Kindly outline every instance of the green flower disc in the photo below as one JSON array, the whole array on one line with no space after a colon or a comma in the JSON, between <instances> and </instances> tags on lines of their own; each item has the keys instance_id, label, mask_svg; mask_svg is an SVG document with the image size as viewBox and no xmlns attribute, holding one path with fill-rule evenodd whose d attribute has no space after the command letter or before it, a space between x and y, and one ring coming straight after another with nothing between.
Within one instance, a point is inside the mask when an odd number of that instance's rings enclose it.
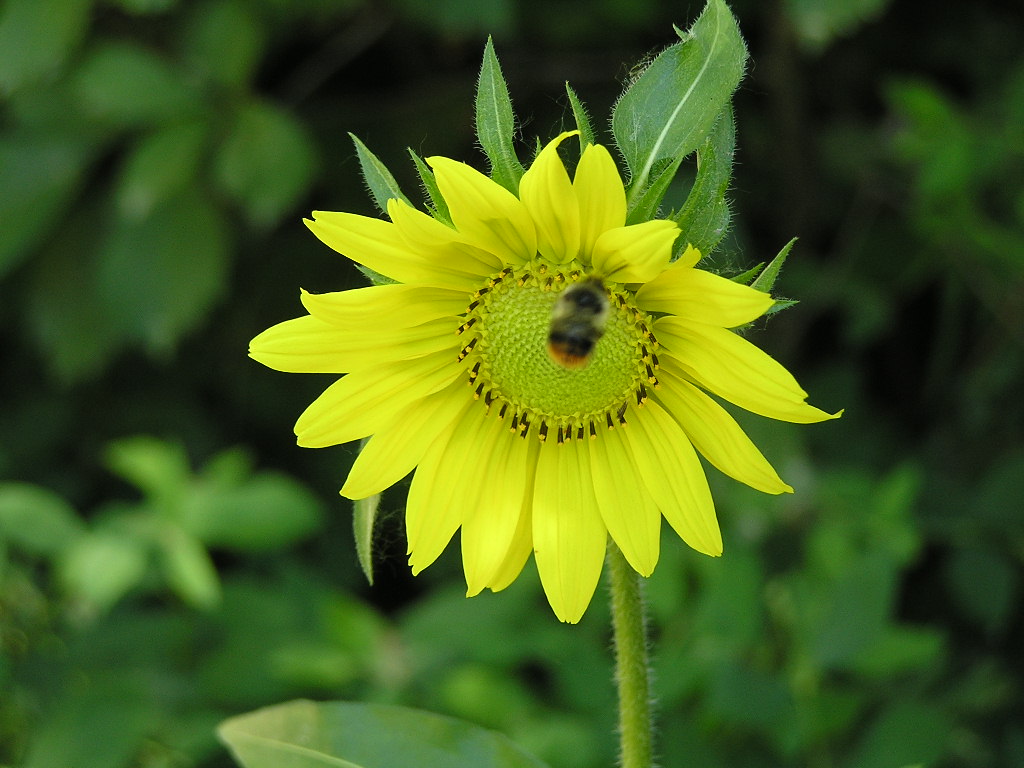
<instances>
[{"instance_id":1,"label":"green flower disc","mask_svg":"<svg viewBox=\"0 0 1024 768\"><path fill-rule=\"evenodd\" d=\"M619 302L614 294L602 336L597 343L587 365L581 369L569 370L551 359L547 350L552 311L559 294L569 283L559 274L550 279L527 276L525 281L514 275L503 280L483 296L477 310L479 342L476 348L481 364L480 376L488 381L495 395L515 406L558 421L580 423L617 407L634 396L644 371L644 360L641 345L643 333L637 326L635 309Z\"/></svg>"}]
</instances>

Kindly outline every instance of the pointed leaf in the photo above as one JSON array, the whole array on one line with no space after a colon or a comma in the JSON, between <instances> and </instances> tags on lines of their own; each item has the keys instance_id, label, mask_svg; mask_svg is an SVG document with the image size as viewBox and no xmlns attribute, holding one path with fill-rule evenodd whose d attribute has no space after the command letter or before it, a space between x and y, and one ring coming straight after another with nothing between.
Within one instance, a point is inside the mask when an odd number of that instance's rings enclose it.
<instances>
[{"instance_id":1,"label":"pointed leaf","mask_svg":"<svg viewBox=\"0 0 1024 768\"><path fill-rule=\"evenodd\" d=\"M429 199L432 212L435 218L451 226L451 218L447 203L441 194L433 172L423 159L413 149L407 148L421 178L424 189Z\"/></svg>"},{"instance_id":2,"label":"pointed leaf","mask_svg":"<svg viewBox=\"0 0 1024 768\"><path fill-rule=\"evenodd\" d=\"M515 118L506 84L494 48L492 40L487 38L476 98L476 129L480 143L491 164L491 175L493 179L514 194L518 193L519 182L524 170L516 155L514 147Z\"/></svg>"},{"instance_id":3,"label":"pointed leaf","mask_svg":"<svg viewBox=\"0 0 1024 768\"><path fill-rule=\"evenodd\" d=\"M595 136L587 110L575 92L567 82L566 89L576 124L579 135L580 152L582 153L588 145L595 143Z\"/></svg>"},{"instance_id":4,"label":"pointed leaf","mask_svg":"<svg viewBox=\"0 0 1024 768\"><path fill-rule=\"evenodd\" d=\"M765 262L760 262L759 264L741 273L731 277L729 279L740 284L747 285L753 281L761 272L765 266Z\"/></svg>"},{"instance_id":5,"label":"pointed leaf","mask_svg":"<svg viewBox=\"0 0 1024 768\"><path fill-rule=\"evenodd\" d=\"M786 244L777 255L751 284L751 287L764 292L770 293L779 275L789 253L798 238L794 238Z\"/></svg>"},{"instance_id":6,"label":"pointed leaf","mask_svg":"<svg viewBox=\"0 0 1024 768\"><path fill-rule=\"evenodd\" d=\"M708 4L683 41L667 48L631 84L615 106L612 121L613 134L633 175L629 197L631 206L647 186L652 169L659 160L687 156L700 146L729 100L742 77L747 53L734 18L723 0L709 0Z\"/></svg>"},{"instance_id":7,"label":"pointed leaf","mask_svg":"<svg viewBox=\"0 0 1024 768\"><path fill-rule=\"evenodd\" d=\"M684 204L674 219L680 227L681 235L677 242L677 248L684 248L688 242L706 256L711 253L724 235L730 219L730 209L725 197L731 176L733 156L735 147L735 124L731 103L723 111L711 133L697 150L697 174L692 188Z\"/></svg>"},{"instance_id":8,"label":"pointed leaf","mask_svg":"<svg viewBox=\"0 0 1024 768\"><path fill-rule=\"evenodd\" d=\"M634 224L649 220L656 216L669 186L673 180L684 158L680 157L671 162L663 163L664 167L655 173L654 179L632 205L627 216L627 224ZM676 258L685 249L687 242L681 239L677 239L674 248Z\"/></svg>"},{"instance_id":9,"label":"pointed leaf","mask_svg":"<svg viewBox=\"0 0 1024 768\"><path fill-rule=\"evenodd\" d=\"M379 210L383 213L387 213L387 200L396 198L412 205L408 198L403 193L394 177L384 164L366 146L354 133L348 133L355 145L362 174L367 187Z\"/></svg>"},{"instance_id":10,"label":"pointed leaf","mask_svg":"<svg viewBox=\"0 0 1024 768\"><path fill-rule=\"evenodd\" d=\"M354 501L353 529L358 561L371 587L374 583L372 550L374 525L381 498L380 494L375 494L366 498Z\"/></svg>"},{"instance_id":11,"label":"pointed leaf","mask_svg":"<svg viewBox=\"0 0 1024 768\"><path fill-rule=\"evenodd\" d=\"M782 311L793 307L800 303L798 300L784 299L777 299L775 304L774 304L765 312L763 316L766 317L770 315L776 314Z\"/></svg>"},{"instance_id":12,"label":"pointed leaf","mask_svg":"<svg viewBox=\"0 0 1024 768\"><path fill-rule=\"evenodd\" d=\"M419 768L544 768L543 763L522 751L503 735L447 717L397 706L343 702L318 703L300 700L263 709L227 720L218 727L218 734L243 768L378 768L408 766Z\"/></svg>"}]
</instances>

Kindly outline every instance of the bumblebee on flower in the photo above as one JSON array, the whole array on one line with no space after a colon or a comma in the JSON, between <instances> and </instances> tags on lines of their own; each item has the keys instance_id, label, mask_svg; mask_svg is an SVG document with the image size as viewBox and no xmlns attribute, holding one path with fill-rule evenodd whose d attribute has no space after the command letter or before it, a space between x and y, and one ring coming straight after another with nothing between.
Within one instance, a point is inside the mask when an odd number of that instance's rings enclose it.
<instances>
[{"instance_id":1,"label":"bumblebee on flower","mask_svg":"<svg viewBox=\"0 0 1024 768\"><path fill-rule=\"evenodd\" d=\"M592 600L610 535L635 570L647 577L658 561L662 516L689 546L711 556L722 554L722 540L699 453L718 470L767 494L791 491L713 395L762 416L805 424L835 417L806 403L806 394L782 366L732 330L762 316L774 303L770 295L695 267L701 255L691 247L671 261L679 226L662 218L626 225L626 192L611 154L601 145L587 144L571 178L557 152L576 132L565 132L545 146L521 179L517 195L465 164L443 157L427 158L451 223L392 198L386 206L390 221L346 213L316 212L307 225L327 246L395 282L336 293L301 295L307 315L274 326L252 340L250 356L277 371L343 373L297 420L299 445L321 447L368 438L340 492L357 500L383 491L414 470L405 513L410 560L414 574L433 563L458 530L469 595L508 587L533 553L545 592L558 619L576 623Z\"/></svg>"}]
</instances>

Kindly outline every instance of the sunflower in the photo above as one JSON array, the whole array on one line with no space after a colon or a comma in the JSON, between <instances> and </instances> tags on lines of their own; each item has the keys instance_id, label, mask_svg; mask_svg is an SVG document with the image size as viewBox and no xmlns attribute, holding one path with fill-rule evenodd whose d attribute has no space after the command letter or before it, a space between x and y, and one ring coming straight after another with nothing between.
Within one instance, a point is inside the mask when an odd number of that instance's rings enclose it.
<instances>
[{"instance_id":1,"label":"sunflower","mask_svg":"<svg viewBox=\"0 0 1024 768\"><path fill-rule=\"evenodd\" d=\"M387 203L389 221L342 212L315 212L306 225L329 247L394 282L333 293L300 295L308 314L272 327L251 341L250 357L278 371L345 374L308 407L295 424L299 446L324 447L367 438L340 493L353 500L390 488L413 470L406 511L409 562L415 574L432 564L459 530L468 595L505 588L518 576L532 551L546 596L559 620L577 623L594 595L610 535L637 573L650 576L658 561L662 516L690 547L709 556L722 554L722 540L700 454L719 471L770 495L792 491L713 395L767 418L807 424L835 417L805 403L807 395L783 366L730 329L752 322L773 305L770 295L695 267L701 254L689 247L672 262L676 223L658 219L627 225L625 189L611 155L602 145L586 145L571 179L557 151L568 131L544 146L521 180L517 195L465 164L443 157L427 158L450 215L450 224L394 198ZM548 351L553 311L564 291L584 283L601 285L606 305L593 349L569 367Z\"/></svg>"}]
</instances>

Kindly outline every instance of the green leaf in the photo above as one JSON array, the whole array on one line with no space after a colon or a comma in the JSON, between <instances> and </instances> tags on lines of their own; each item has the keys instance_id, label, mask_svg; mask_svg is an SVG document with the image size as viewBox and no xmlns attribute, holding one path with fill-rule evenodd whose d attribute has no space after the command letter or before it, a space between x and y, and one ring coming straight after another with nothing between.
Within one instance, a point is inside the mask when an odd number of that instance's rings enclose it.
<instances>
[{"instance_id":1,"label":"green leaf","mask_svg":"<svg viewBox=\"0 0 1024 768\"><path fill-rule=\"evenodd\" d=\"M200 100L187 82L163 56L136 44L121 42L107 42L96 48L75 73L72 84L83 113L89 118L119 127L131 127L155 125L178 120L197 113Z\"/></svg>"},{"instance_id":2,"label":"green leaf","mask_svg":"<svg viewBox=\"0 0 1024 768\"><path fill-rule=\"evenodd\" d=\"M880 16L892 0L848 0L824 3L817 0L786 0L783 4L786 14L801 44L812 52L822 52L834 38L852 33L860 26Z\"/></svg>"},{"instance_id":3,"label":"green leaf","mask_svg":"<svg viewBox=\"0 0 1024 768\"><path fill-rule=\"evenodd\" d=\"M373 564L372 549L374 524L379 507L381 498L380 493L369 497L354 501L354 507L353 528L358 561L370 585L373 585Z\"/></svg>"},{"instance_id":4,"label":"green leaf","mask_svg":"<svg viewBox=\"0 0 1024 768\"><path fill-rule=\"evenodd\" d=\"M167 713L146 674L139 674L139 669L156 670L156 667L122 663L123 656L132 654L140 636L134 633L130 640L122 636L116 640L120 652L111 666L98 675L84 671L88 669L100 670L95 666L79 666L83 662L69 662L70 658L83 658L70 649L64 660L49 654L45 657L49 674L62 675L73 669L85 672L75 684L60 686L58 695L46 707L46 715L32 726L28 752L24 761L18 761L19 768L52 768L56 766L74 766L78 768L122 768L139 764L139 752L152 743L153 735L166 727ZM93 647L93 657L104 658L103 652Z\"/></svg>"},{"instance_id":5,"label":"green leaf","mask_svg":"<svg viewBox=\"0 0 1024 768\"><path fill-rule=\"evenodd\" d=\"M713 130L697 150L697 171L693 186L684 204L674 218L682 233L676 244L676 250L681 252L688 243L698 249L704 257L709 255L719 243L727 230L731 215L728 202L725 197L731 177L733 156L735 148L735 123L731 104L726 107L717 121Z\"/></svg>"},{"instance_id":6,"label":"green leaf","mask_svg":"<svg viewBox=\"0 0 1024 768\"><path fill-rule=\"evenodd\" d=\"M812 651L818 664L827 669L848 669L857 663L859 654L870 651L872 645L881 640L888 625L896 587L896 568L889 557L871 553L864 555L847 570L836 583L829 596L829 607L813 629Z\"/></svg>"},{"instance_id":7,"label":"green leaf","mask_svg":"<svg viewBox=\"0 0 1024 768\"><path fill-rule=\"evenodd\" d=\"M298 200L312 182L316 157L314 146L305 128L293 115L270 103L255 101L245 105L239 112L214 164L215 177L223 189L243 207L252 223L265 227L275 224Z\"/></svg>"},{"instance_id":8,"label":"green leaf","mask_svg":"<svg viewBox=\"0 0 1024 768\"><path fill-rule=\"evenodd\" d=\"M709 0L707 6L681 42L667 48L631 83L614 108L612 122L614 137L632 173L629 195L630 209L646 187L655 164L660 160L672 160L689 155L703 143L742 78L747 52L735 20L723 0Z\"/></svg>"},{"instance_id":9,"label":"green leaf","mask_svg":"<svg viewBox=\"0 0 1024 768\"><path fill-rule=\"evenodd\" d=\"M26 132L0 137L0 219L3 235L0 239L0 277L27 257L38 242L55 229L60 216L77 190L86 167L92 155L92 150L87 142L75 137L43 136Z\"/></svg>"},{"instance_id":10,"label":"green leaf","mask_svg":"<svg viewBox=\"0 0 1024 768\"><path fill-rule=\"evenodd\" d=\"M650 183L634 202L627 215L627 224L639 223L654 218L657 214L667 190L674 178L684 158L680 157L671 162L659 163L660 169L656 171L654 181ZM681 239L677 239L675 247L677 257L685 247L685 242Z\"/></svg>"},{"instance_id":11,"label":"green leaf","mask_svg":"<svg viewBox=\"0 0 1024 768\"><path fill-rule=\"evenodd\" d=\"M167 126L141 138L132 150L124 165L116 195L119 212L126 218L145 218L158 205L196 179L202 158L207 133L205 124L200 122L185 122Z\"/></svg>"},{"instance_id":12,"label":"green leaf","mask_svg":"<svg viewBox=\"0 0 1024 768\"><path fill-rule=\"evenodd\" d=\"M165 506L174 505L180 499L191 476L188 458L181 444L168 442L149 436L136 436L115 441L106 448L105 463L109 470L136 487L150 500Z\"/></svg>"},{"instance_id":13,"label":"green leaf","mask_svg":"<svg viewBox=\"0 0 1024 768\"><path fill-rule=\"evenodd\" d=\"M515 118L507 86L490 36L486 44L476 97L476 130L481 145L491 164L491 175L493 179L514 194L518 194L519 182L524 170L514 150Z\"/></svg>"},{"instance_id":14,"label":"green leaf","mask_svg":"<svg viewBox=\"0 0 1024 768\"><path fill-rule=\"evenodd\" d=\"M957 549L945 567L945 576L953 602L965 616L978 624L988 633L995 633L1003 630L1011 618L1015 616L1014 607L1023 586L1018 567L1000 552L974 547Z\"/></svg>"},{"instance_id":15,"label":"green leaf","mask_svg":"<svg viewBox=\"0 0 1024 768\"><path fill-rule=\"evenodd\" d=\"M307 537L319 528L323 519L323 504L307 488L288 476L272 472L263 472L235 487L227 488L200 486L194 490L183 510L180 521L185 530L206 544L241 551L266 551L282 548Z\"/></svg>"},{"instance_id":16,"label":"green leaf","mask_svg":"<svg viewBox=\"0 0 1024 768\"><path fill-rule=\"evenodd\" d=\"M396 4L404 20L413 21L443 37L448 35L453 39L465 40L478 38L481 34L513 35L518 28L517 4L512 0L484 0L480 2L467 2L463 0L434 0L428 3L421 0L399 0ZM349 7L343 3L341 7Z\"/></svg>"},{"instance_id":17,"label":"green leaf","mask_svg":"<svg viewBox=\"0 0 1024 768\"><path fill-rule=\"evenodd\" d=\"M37 79L56 73L86 34L93 0L7 0L0 12L0 98Z\"/></svg>"},{"instance_id":18,"label":"green leaf","mask_svg":"<svg viewBox=\"0 0 1024 768\"><path fill-rule=\"evenodd\" d=\"M894 766L925 765L935 765L945 753L955 727L948 712L935 703L911 700L903 702L897 699L889 702L868 727L851 755L848 764L860 768L890 768Z\"/></svg>"},{"instance_id":19,"label":"green leaf","mask_svg":"<svg viewBox=\"0 0 1024 768\"><path fill-rule=\"evenodd\" d=\"M57 553L71 544L84 533L84 525L73 508L59 495L43 487L21 483L2 483L0 487L0 541L6 541L31 554L49 556Z\"/></svg>"},{"instance_id":20,"label":"green leaf","mask_svg":"<svg viewBox=\"0 0 1024 768\"><path fill-rule=\"evenodd\" d=\"M575 92L567 82L566 85L566 90L579 134L579 141L581 153L589 145L595 143L595 135L585 106L580 100Z\"/></svg>"},{"instance_id":21,"label":"green leaf","mask_svg":"<svg viewBox=\"0 0 1024 768\"><path fill-rule=\"evenodd\" d=\"M743 272L729 278L731 281L746 285L750 284L762 271L766 266L765 262L762 262Z\"/></svg>"},{"instance_id":22,"label":"green leaf","mask_svg":"<svg viewBox=\"0 0 1024 768\"><path fill-rule=\"evenodd\" d=\"M128 341L127 332L106 313L94 290L97 244L105 234L106 210L103 200L94 199L81 202L62 223L49 243L34 257L27 287L27 318L32 336L42 351L50 374L65 384L73 384L99 375Z\"/></svg>"},{"instance_id":23,"label":"green leaf","mask_svg":"<svg viewBox=\"0 0 1024 768\"><path fill-rule=\"evenodd\" d=\"M799 304L799 300L783 299L776 299L775 303L764 313L765 317L772 315L793 307Z\"/></svg>"},{"instance_id":24,"label":"green leaf","mask_svg":"<svg viewBox=\"0 0 1024 768\"><path fill-rule=\"evenodd\" d=\"M767 293L771 293L773 287L779 275L788 255L798 238L793 238L783 247L777 255L750 285L754 288Z\"/></svg>"},{"instance_id":25,"label":"green leaf","mask_svg":"<svg viewBox=\"0 0 1024 768\"><path fill-rule=\"evenodd\" d=\"M897 676L923 671L940 663L946 650L944 634L937 628L908 625L906 626L890 626L885 629L879 640L858 657L856 667L858 674L872 677L883 684Z\"/></svg>"},{"instance_id":26,"label":"green leaf","mask_svg":"<svg viewBox=\"0 0 1024 768\"><path fill-rule=\"evenodd\" d=\"M447 203L441 194L434 175L432 171L422 158L412 149L408 148L409 153L421 178L424 189L428 197L434 217L447 224L452 225L451 218Z\"/></svg>"},{"instance_id":27,"label":"green leaf","mask_svg":"<svg viewBox=\"0 0 1024 768\"><path fill-rule=\"evenodd\" d=\"M139 584L146 574L148 559L147 545L143 540L114 531L98 531L89 533L80 537L60 555L59 573L66 590L76 599L83 599L101 612L110 608L128 592Z\"/></svg>"},{"instance_id":28,"label":"green leaf","mask_svg":"<svg viewBox=\"0 0 1024 768\"><path fill-rule=\"evenodd\" d=\"M524 752L502 735L453 719L430 713L394 706L340 702L318 703L300 700L271 707L227 720L218 727L218 735L243 768L321 768L325 766L354 768L543 768L543 763Z\"/></svg>"},{"instance_id":29,"label":"green leaf","mask_svg":"<svg viewBox=\"0 0 1024 768\"><path fill-rule=\"evenodd\" d=\"M225 286L229 253L225 224L220 214L196 188L190 186L153 210L149 216L136 220L119 219L115 222L98 255L97 296L104 304L104 310L126 336L141 342L153 354L167 354L182 335L203 321Z\"/></svg>"},{"instance_id":30,"label":"green leaf","mask_svg":"<svg viewBox=\"0 0 1024 768\"><path fill-rule=\"evenodd\" d=\"M779 275L788 255L798 238L793 238L783 247L777 255L750 285L754 288L770 294ZM770 316L797 305L800 301L782 298L776 298L775 303L766 311L764 316Z\"/></svg>"},{"instance_id":31,"label":"green leaf","mask_svg":"<svg viewBox=\"0 0 1024 768\"><path fill-rule=\"evenodd\" d=\"M350 137L355 145L362 174L367 187L379 210L383 213L387 214L387 202L391 199L400 199L411 206L411 203L401 190L393 175L379 158L371 152L361 140L353 134L349 133Z\"/></svg>"},{"instance_id":32,"label":"green leaf","mask_svg":"<svg viewBox=\"0 0 1024 768\"><path fill-rule=\"evenodd\" d=\"M263 53L266 34L258 20L260 16L252 5L236 0L221 0L196 4L183 36L183 57L201 78L229 88L241 89L249 83Z\"/></svg>"},{"instance_id":33,"label":"green leaf","mask_svg":"<svg viewBox=\"0 0 1024 768\"><path fill-rule=\"evenodd\" d=\"M176 526L166 526L160 541L165 577L172 590L188 605L201 610L212 610L221 603L221 588L217 571L206 550L198 540Z\"/></svg>"}]
</instances>

